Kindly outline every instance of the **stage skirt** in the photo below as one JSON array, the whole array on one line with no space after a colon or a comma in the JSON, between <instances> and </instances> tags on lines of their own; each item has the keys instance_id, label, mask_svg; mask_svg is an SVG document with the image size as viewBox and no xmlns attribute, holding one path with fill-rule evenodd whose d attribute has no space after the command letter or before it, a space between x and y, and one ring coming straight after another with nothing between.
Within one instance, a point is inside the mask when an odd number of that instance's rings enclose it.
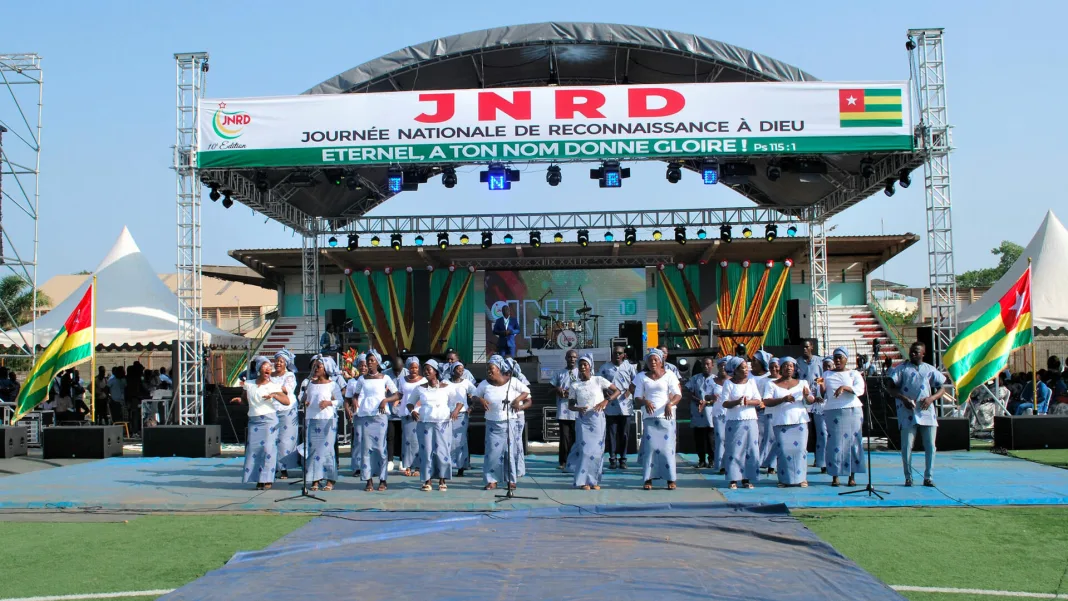
<instances>
[{"instance_id":1,"label":"stage skirt","mask_svg":"<svg viewBox=\"0 0 1068 601\"><path fill-rule=\"evenodd\" d=\"M452 431L452 421L440 422L419 422L419 430L421 454L421 477L425 482L434 479L451 479L453 466L451 446L453 438Z\"/></svg>"},{"instance_id":2,"label":"stage skirt","mask_svg":"<svg viewBox=\"0 0 1068 601\"><path fill-rule=\"evenodd\" d=\"M825 410L823 414L828 432L828 443L826 453L826 459L828 474L834 477L866 472L864 461L862 443L862 428L863 410L859 407L834 410Z\"/></svg>"},{"instance_id":3,"label":"stage skirt","mask_svg":"<svg viewBox=\"0 0 1068 601\"><path fill-rule=\"evenodd\" d=\"M574 469L574 486L579 487L586 485L600 485L603 471L603 458L605 446L606 420L603 412L588 411L583 415L579 415L576 419L576 439L568 458L568 464Z\"/></svg>"},{"instance_id":4,"label":"stage skirt","mask_svg":"<svg viewBox=\"0 0 1068 601\"><path fill-rule=\"evenodd\" d=\"M814 456L814 466L821 468L826 467L826 454L828 434L827 426L825 417L823 413L814 413L810 414L813 419L813 426L816 430L816 442Z\"/></svg>"},{"instance_id":5,"label":"stage skirt","mask_svg":"<svg viewBox=\"0 0 1068 601\"><path fill-rule=\"evenodd\" d=\"M388 416L383 414L373 416L357 417L357 426L359 430L359 436L361 452L360 458L361 478L365 480L369 480L376 476L383 481L387 479L388 471L387 444L387 430L389 426Z\"/></svg>"},{"instance_id":6,"label":"stage skirt","mask_svg":"<svg viewBox=\"0 0 1068 601\"><path fill-rule=\"evenodd\" d=\"M666 418L646 417L643 420L643 432L639 454L639 462L643 470L643 481L661 479L671 482L676 481L676 425L674 421Z\"/></svg>"},{"instance_id":7,"label":"stage skirt","mask_svg":"<svg viewBox=\"0 0 1068 601\"><path fill-rule=\"evenodd\" d=\"M243 478L242 483L272 483L274 479L277 457L278 419L276 412L261 416L249 417L248 422Z\"/></svg>"},{"instance_id":8,"label":"stage skirt","mask_svg":"<svg viewBox=\"0 0 1068 601\"><path fill-rule=\"evenodd\" d=\"M297 450L300 448L298 420L298 409L277 412L278 424L278 432L277 455L278 459L276 469L279 473L283 470L296 469L300 464L300 454Z\"/></svg>"},{"instance_id":9,"label":"stage skirt","mask_svg":"<svg viewBox=\"0 0 1068 601\"><path fill-rule=\"evenodd\" d=\"M754 482L758 479L760 464L759 433L758 420L734 420L726 422L725 451L725 464L726 474L725 478L727 482L737 482L743 480Z\"/></svg>"},{"instance_id":10,"label":"stage skirt","mask_svg":"<svg viewBox=\"0 0 1068 601\"><path fill-rule=\"evenodd\" d=\"M807 422L793 425L774 426L774 445L777 461L777 474L779 483L789 485L798 485L807 480L807 451L808 431Z\"/></svg>"},{"instance_id":11,"label":"stage skirt","mask_svg":"<svg viewBox=\"0 0 1068 601\"><path fill-rule=\"evenodd\" d=\"M714 437L715 449L713 463L713 469L717 471L721 470L725 468L724 462L726 425L727 421L725 414L713 416Z\"/></svg>"},{"instance_id":12,"label":"stage skirt","mask_svg":"<svg viewBox=\"0 0 1068 601\"><path fill-rule=\"evenodd\" d=\"M419 426L419 422L409 415L401 418L402 424L402 434L401 463L405 468L409 468L414 470L419 469L421 464Z\"/></svg>"},{"instance_id":13,"label":"stage skirt","mask_svg":"<svg viewBox=\"0 0 1068 601\"><path fill-rule=\"evenodd\" d=\"M307 461L308 469L307 481L312 483L323 479L335 482L338 478L337 464L335 458L335 444L337 432L337 420L332 418L323 420L310 420L307 431L308 441L308 447L311 458Z\"/></svg>"},{"instance_id":14,"label":"stage skirt","mask_svg":"<svg viewBox=\"0 0 1068 601\"><path fill-rule=\"evenodd\" d=\"M765 410L758 410L759 435L760 455L760 467L767 468L776 468L776 456L773 448L774 444L774 435L772 423L773 417L771 413Z\"/></svg>"},{"instance_id":15,"label":"stage skirt","mask_svg":"<svg viewBox=\"0 0 1068 601\"><path fill-rule=\"evenodd\" d=\"M454 469L471 469L468 437L469 414L463 411L457 418L451 422L452 426L451 457Z\"/></svg>"},{"instance_id":16,"label":"stage skirt","mask_svg":"<svg viewBox=\"0 0 1068 601\"><path fill-rule=\"evenodd\" d=\"M505 463L505 445L508 444L510 463L507 473L507 482L514 483L526 473L522 455L521 430L514 419L511 424L512 435L508 441L508 435L509 421L486 421L485 452L483 464L483 472L485 484L497 483L505 479L506 470Z\"/></svg>"}]
</instances>

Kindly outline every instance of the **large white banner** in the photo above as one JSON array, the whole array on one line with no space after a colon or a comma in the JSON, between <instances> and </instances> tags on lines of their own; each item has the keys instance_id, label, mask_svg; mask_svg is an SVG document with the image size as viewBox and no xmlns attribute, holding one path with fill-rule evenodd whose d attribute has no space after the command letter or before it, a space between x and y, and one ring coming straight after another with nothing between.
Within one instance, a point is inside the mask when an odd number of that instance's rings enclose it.
<instances>
[{"instance_id":1,"label":"large white banner","mask_svg":"<svg viewBox=\"0 0 1068 601\"><path fill-rule=\"evenodd\" d=\"M912 142L907 82L849 83L809 82L805 83L737 83L636 86L550 87L221 99L203 99L200 105L198 164L200 168L358 165L365 164L539 161L885 151L911 150Z\"/></svg>"}]
</instances>

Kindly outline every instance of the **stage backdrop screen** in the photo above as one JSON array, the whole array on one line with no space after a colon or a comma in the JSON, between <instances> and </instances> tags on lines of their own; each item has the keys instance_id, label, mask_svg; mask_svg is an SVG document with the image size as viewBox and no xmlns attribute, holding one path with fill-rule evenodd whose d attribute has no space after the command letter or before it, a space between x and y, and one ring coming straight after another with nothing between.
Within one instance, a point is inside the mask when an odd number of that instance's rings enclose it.
<instances>
[{"instance_id":1,"label":"stage backdrop screen","mask_svg":"<svg viewBox=\"0 0 1068 601\"><path fill-rule=\"evenodd\" d=\"M565 322L562 328L574 332L580 342L585 339L592 341L592 346L605 347L618 335L620 322L633 320L646 321L646 273L644 268L627 269L504 271L485 271L485 313L488 351L493 352L497 346L497 337L492 333L494 321L501 316L501 307L506 303L510 305L512 314L519 320L521 331L516 339L517 349L530 349L533 341L537 347L541 338L557 340L558 331L548 331L548 322L538 317L550 315ZM596 338L592 333L593 321L580 323L581 314L577 313L585 304L590 308L589 316L598 315Z\"/></svg>"}]
</instances>

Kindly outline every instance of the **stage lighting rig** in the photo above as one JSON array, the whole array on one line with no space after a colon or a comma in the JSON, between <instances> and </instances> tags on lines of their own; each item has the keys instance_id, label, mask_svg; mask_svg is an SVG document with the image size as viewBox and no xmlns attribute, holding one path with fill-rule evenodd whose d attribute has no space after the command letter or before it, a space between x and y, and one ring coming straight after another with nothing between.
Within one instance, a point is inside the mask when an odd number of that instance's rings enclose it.
<instances>
[{"instance_id":1,"label":"stage lighting rig","mask_svg":"<svg viewBox=\"0 0 1068 601\"><path fill-rule=\"evenodd\" d=\"M359 178L354 171L350 171L346 176L345 180L346 186L349 191L356 191L362 189L362 185Z\"/></svg>"},{"instance_id":2,"label":"stage lighting rig","mask_svg":"<svg viewBox=\"0 0 1068 601\"><path fill-rule=\"evenodd\" d=\"M582 247L587 247L589 244L589 231L585 229L581 229L577 231L577 238L578 244Z\"/></svg>"},{"instance_id":3,"label":"stage lighting rig","mask_svg":"<svg viewBox=\"0 0 1068 601\"><path fill-rule=\"evenodd\" d=\"M422 246L425 240L424 239L422 235L417 235L414 240L415 245L418 246Z\"/></svg>"},{"instance_id":4,"label":"stage lighting rig","mask_svg":"<svg viewBox=\"0 0 1068 601\"><path fill-rule=\"evenodd\" d=\"M493 245L492 234L490 231L483 231L481 234L481 248L486 249L490 248Z\"/></svg>"},{"instance_id":5,"label":"stage lighting rig","mask_svg":"<svg viewBox=\"0 0 1068 601\"><path fill-rule=\"evenodd\" d=\"M530 232L529 239L530 245L535 248L540 248L541 244L541 232L536 230Z\"/></svg>"},{"instance_id":6,"label":"stage lighting rig","mask_svg":"<svg viewBox=\"0 0 1068 601\"><path fill-rule=\"evenodd\" d=\"M899 185L903 188L908 188L911 184L911 179L909 171L907 169L903 169L899 171L898 181Z\"/></svg>"},{"instance_id":7,"label":"stage lighting rig","mask_svg":"<svg viewBox=\"0 0 1068 601\"><path fill-rule=\"evenodd\" d=\"M710 160L702 162L700 169L703 183L707 185L713 185L719 183L719 163L715 160Z\"/></svg>"},{"instance_id":8,"label":"stage lighting rig","mask_svg":"<svg viewBox=\"0 0 1068 601\"><path fill-rule=\"evenodd\" d=\"M403 170L399 167L389 167L387 171L387 187L390 192L396 194L402 191L404 183L404 175Z\"/></svg>"},{"instance_id":9,"label":"stage lighting rig","mask_svg":"<svg viewBox=\"0 0 1068 601\"><path fill-rule=\"evenodd\" d=\"M400 250L402 246L402 237L400 233L391 234L391 239L390 244L392 248L396 251Z\"/></svg>"},{"instance_id":10,"label":"stage lighting rig","mask_svg":"<svg viewBox=\"0 0 1068 601\"><path fill-rule=\"evenodd\" d=\"M661 240L663 235L661 231L659 230L654 230L652 234L652 236L653 240L657 241Z\"/></svg>"},{"instance_id":11,"label":"stage lighting rig","mask_svg":"<svg viewBox=\"0 0 1068 601\"><path fill-rule=\"evenodd\" d=\"M470 239L468 235L466 234L462 234L459 240L460 240L461 245L466 245L469 243Z\"/></svg>"},{"instance_id":12,"label":"stage lighting rig","mask_svg":"<svg viewBox=\"0 0 1068 601\"><path fill-rule=\"evenodd\" d=\"M614 240L614 234L610 231L606 231L604 235L604 240L607 242L613 242Z\"/></svg>"},{"instance_id":13,"label":"stage lighting rig","mask_svg":"<svg viewBox=\"0 0 1068 601\"><path fill-rule=\"evenodd\" d=\"M328 245L332 248L336 247L338 245L338 241L336 237L331 236L328 240Z\"/></svg>"},{"instance_id":14,"label":"stage lighting rig","mask_svg":"<svg viewBox=\"0 0 1068 601\"><path fill-rule=\"evenodd\" d=\"M550 165L547 169L546 176L546 180L549 185L554 187L559 185L562 180L561 168L557 165Z\"/></svg>"},{"instance_id":15,"label":"stage lighting rig","mask_svg":"<svg viewBox=\"0 0 1068 601\"><path fill-rule=\"evenodd\" d=\"M674 230L675 241L679 244L684 245L686 244L686 232L685 227L677 226Z\"/></svg>"},{"instance_id":16,"label":"stage lighting rig","mask_svg":"<svg viewBox=\"0 0 1068 601\"><path fill-rule=\"evenodd\" d=\"M233 193L231 190L223 190L222 192L223 198L222 202L222 206L227 209L233 206L233 201L231 197Z\"/></svg>"},{"instance_id":17,"label":"stage lighting rig","mask_svg":"<svg viewBox=\"0 0 1068 601\"><path fill-rule=\"evenodd\" d=\"M449 245L449 236L447 232L439 232L437 235L437 244L441 250L446 250Z\"/></svg>"},{"instance_id":18,"label":"stage lighting rig","mask_svg":"<svg viewBox=\"0 0 1068 601\"><path fill-rule=\"evenodd\" d=\"M668 182L674 184L680 182L682 175L682 165L677 162L668 162L666 173L666 178Z\"/></svg>"},{"instance_id":19,"label":"stage lighting rig","mask_svg":"<svg viewBox=\"0 0 1068 601\"><path fill-rule=\"evenodd\" d=\"M860 174L864 179L868 179L872 178L875 174L875 170L873 162L870 158L865 158L860 161Z\"/></svg>"},{"instance_id":20,"label":"stage lighting rig","mask_svg":"<svg viewBox=\"0 0 1068 601\"><path fill-rule=\"evenodd\" d=\"M765 239L769 242L773 242L777 238L778 234L778 226L775 224L767 224L765 230Z\"/></svg>"},{"instance_id":21,"label":"stage lighting rig","mask_svg":"<svg viewBox=\"0 0 1068 601\"><path fill-rule=\"evenodd\" d=\"M377 235L372 237L371 242L372 247L378 247L380 244L380 239Z\"/></svg>"},{"instance_id":22,"label":"stage lighting rig","mask_svg":"<svg viewBox=\"0 0 1068 601\"><path fill-rule=\"evenodd\" d=\"M769 181L777 181L781 176L781 168L774 164L768 164L766 168L766 176Z\"/></svg>"},{"instance_id":23,"label":"stage lighting rig","mask_svg":"<svg viewBox=\"0 0 1068 601\"><path fill-rule=\"evenodd\" d=\"M720 240L725 243L728 243L732 242L732 227L728 225L720 225Z\"/></svg>"},{"instance_id":24,"label":"stage lighting rig","mask_svg":"<svg viewBox=\"0 0 1068 601\"><path fill-rule=\"evenodd\" d=\"M624 241L626 246L632 246L636 241L636 229L632 227L626 227L624 234Z\"/></svg>"},{"instance_id":25,"label":"stage lighting rig","mask_svg":"<svg viewBox=\"0 0 1068 601\"><path fill-rule=\"evenodd\" d=\"M599 180L599 187L604 188L618 188L622 186L622 180L630 177L630 169L621 167L619 161L613 160L603 161L601 168L590 169L590 179Z\"/></svg>"},{"instance_id":26,"label":"stage lighting rig","mask_svg":"<svg viewBox=\"0 0 1068 601\"><path fill-rule=\"evenodd\" d=\"M558 233L555 233L553 238L554 242L558 243L562 243L564 239L564 238L561 232L556 232Z\"/></svg>"},{"instance_id":27,"label":"stage lighting rig","mask_svg":"<svg viewBox=\"0 0 1068 601\"><path fill-rule=\"evenodd\" d=\"M208 184L209 189L210 187L209 198L213 201L217 201L220 199L219 186L217 183L212 183Z\"/></svg>"},{"instance_id":28,"label":"stage lighting rig","mask_svg":"<svg viewBox=\"0 0 1068 601\"><path fill-rule=\"evenodd\" d=\"M511 183L520 181L520 171L512 169L508 169L501 163L490 163L487 170L480 172L480 183L488 183L488 190L511 190Z\"/></svg>"},{"instance_id":29,"label":"stage lighting rig","mask_svg":"<svg viewBox=\"0 0 1068 601\"><path fill-rule=\"evenodd\" d=\"M341 186L344 182L344 172L340 169L327 169L323 171L327 182L335 186Z\"/></svg>"},{"instance_id":30,"label":"stage lighting rig","mask_svg":"<svg viewBox=\"0 0 1068 601\"><path fill-rule=\"evenodd\" d=\"M798 233L798 229L796 225L790 225L787 230L787 236L790 237L796 237L797 233Z\"/></svg>"},{"instance_id":31,"label":"stage lighting rig","mask_svg":"<svg viewBox=\"0 0 1068 601\"><path fill-rule=\"evenodd\" d=\"M442 167L442 184L449 189L455 187L458 181L455 168L451 166Z\"/></svg>"},{"instance_id":32,"label":"stage lighting rig","mask_svg":"<svg viewBox=\"0 0 1068 601\"><path fill-rule=\"evenodd\" d=\"M753 233L751 228L749 227L745 227L742 233L744 238L748 239L752 237Z\"/></svg>"},{"instance_id":33,"label":"stage lighting rig","mask_svg":"<svg viewBox=\"0 0 1068 601\"><path fill-rule=\"evenodd\" d=\"M884 194L888 197L892 197L895 192L895 181L892 177L886 180L884 188Z\"/></svg>"},{"instance_id":34,"label":"stage lighting rig","mask_svg":"<svg viewBox=\"0 0 1068 601\"><path fill-rule=\"evenodd\" d=\"M352 251L356 250L358 246L358 242L359 238L357 234L349 234L347 240L347 245L346 247L348 251Z\"/></svg>"},{"instance_id":35,"label":"stage lighting rig","mask_svg":"<svg viewBox=\"0 0 1068 601\"><path fill-rule=\"evenodd\" d=\"M707 237L707 231L703 229L699 229L697 232L697 238L700 240L705 240Z\"/></svg>"},{"instance_id":36,"label":"stage lighting rig","mask_svg":"<svg viewBox=\"0 0 1068 601\"><path fill-rule=\"evenodd\" d=\"M256 170L254 174L254 187L260 192L267 192L270 188L270 184L267 178L266 171L262 170Z\"/></svg>"},{"instance_id":37,"label":"stage lighting rig","mask_svg":"<svg viewBox=\"0 0 1068 601\"><path fill-rule=\"evenodd\" d=\"M506 244L512 244L514 240L513 235L509 233L504 236L503 241Z\"/></svg>"}]
</instances>

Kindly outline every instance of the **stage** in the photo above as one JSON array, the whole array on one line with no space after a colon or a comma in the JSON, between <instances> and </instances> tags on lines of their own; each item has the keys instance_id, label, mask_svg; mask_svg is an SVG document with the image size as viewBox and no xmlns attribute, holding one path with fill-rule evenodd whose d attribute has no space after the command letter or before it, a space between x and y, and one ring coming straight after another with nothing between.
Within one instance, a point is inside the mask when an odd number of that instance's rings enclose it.
<instances>
[{"instance_id":1,"label":"stage","mask_svg":"<svg viewBox=\"0 0 1068 601\"><path fill-rule=\"evenodd\" d=\"M661 481L653 491L641 490L641 475L633 456L628 471L607 471L600 492L572 489L570 476L557 471L555 455L528 455L528 475L520 480L520 494L538 496L538 500L495 503L495 491L482 491L481 457L474 457L474 467L465 478L453 478L447 492L421 492L418 480L391 474L389 492L364 493L363 483L350 476L347 453L342 457L342 477L333 491L317 493L327 502L302 499L274 502L299 492L299 485L289 486L294 480L276 482L273 491L258 491L240 481L242 458L189 459L125 457L75 463L45 469L47 462L32 458L0 459L0 473L14 473L0 479L0 511L31 510L187 512L272 511L489 511L505 509L533 509L566 505L629 506L662 503L702 503L785 504L791 509L812 508L984 505L1068 505L1068 471L984 451L939 453L934 478L939 488L904 487L899 454L887 452L873 452L874 483L890 493L883 501L863 494L839 496L847 487L830 488L829 477L809 468L809 488L778 489L774 477L761 479L754 490L727 490L723 477L708 470L695 470L695 456L680 455L678 491L666 491ZM922 453L914 456L914 468L922 468ZM36 471L26 471L30 463Z\"/></svg>"}]
</instances>

